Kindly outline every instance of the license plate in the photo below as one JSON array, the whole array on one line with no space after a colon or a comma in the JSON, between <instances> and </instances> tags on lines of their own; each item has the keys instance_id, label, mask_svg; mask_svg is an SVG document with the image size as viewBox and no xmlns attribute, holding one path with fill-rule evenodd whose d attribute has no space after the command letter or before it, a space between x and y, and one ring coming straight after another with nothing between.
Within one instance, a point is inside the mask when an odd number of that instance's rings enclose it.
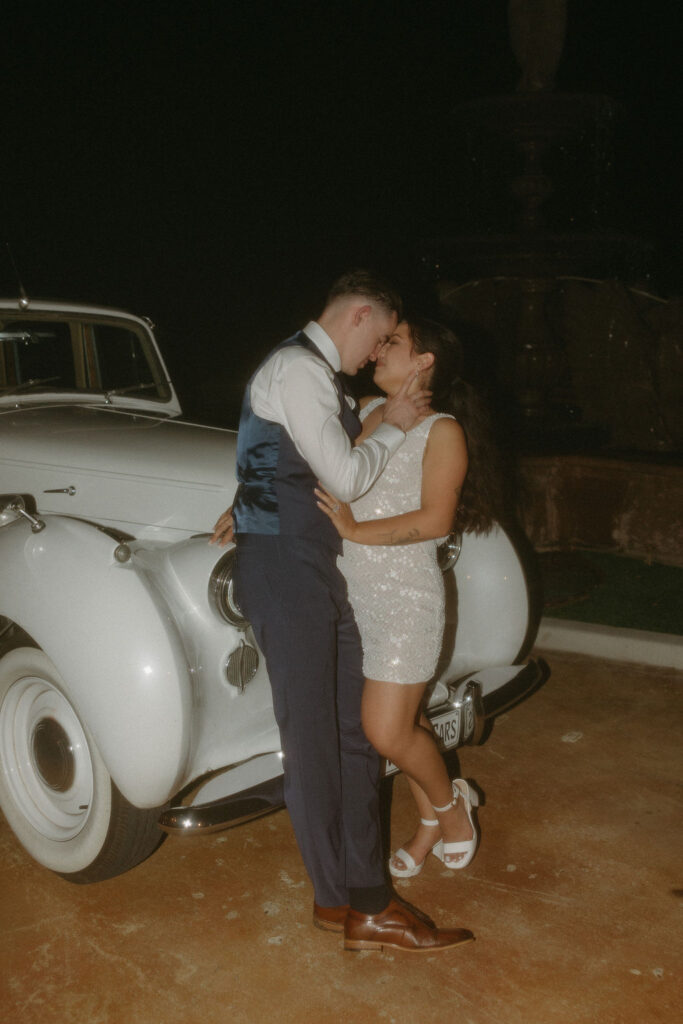
<instances>
[{"instance_id":1,"label":"license plate","mask_svg":"<svg viewBox=\"0 0 683 1024\"><path fill-rule=\"evenodd\" d=\"M434 731L438 737L441 745L443 749L449 749L457 745L460 739L462 710L459 706L451 709L441 714L430 719Z\"/></svg>"}]
</instances>

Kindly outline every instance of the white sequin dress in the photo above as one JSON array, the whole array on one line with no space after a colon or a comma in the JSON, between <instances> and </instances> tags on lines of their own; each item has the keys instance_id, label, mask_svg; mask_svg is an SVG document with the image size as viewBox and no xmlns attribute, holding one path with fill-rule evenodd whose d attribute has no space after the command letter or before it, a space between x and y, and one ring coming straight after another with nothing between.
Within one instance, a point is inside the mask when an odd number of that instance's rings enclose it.
<instances>
[{"instance_id":1,"label":"white sequin dress","mask_svg":"<svg viewBox=\"0 0 683 1024\"><path fill-rule=\"evenodd\" d=\"M367 678L404 684L424 683L433 676L441 650L444 630L444 586L442 573L437 564L437 539L402 545L362 545L344 540L343 553L338 564L347 581L350 600L360 632L364 655L364 673ZM389 461L384 471L368 492L351 505L356 521L389 517L418 509L421 503L422 459L430 429L434 422L447 414L436 413L425 419L407 433L406 440ZM370 402L361 412L362 420L385 399L379 398Z\"/></svg>"}]
</instances>

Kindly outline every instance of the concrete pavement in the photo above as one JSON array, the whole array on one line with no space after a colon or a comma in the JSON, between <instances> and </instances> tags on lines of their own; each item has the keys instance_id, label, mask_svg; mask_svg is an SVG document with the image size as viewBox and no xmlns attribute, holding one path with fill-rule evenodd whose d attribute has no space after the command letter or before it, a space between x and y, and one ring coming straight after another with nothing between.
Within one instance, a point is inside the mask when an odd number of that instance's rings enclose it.
<instances>
[{"instance_id":1,"label":"concrete pavement","mask_svg":"<svg viewBox=\"0 0 683 1024\"><path fill-rule=\"evenodd\" d=\"M262 1022L380 1024L594 1024L673 1024L683 1004L681 973L681 922L683 883L681 794L683 677L675 671L565 653L544 652L552 672L542 691L498 720L485 746L460 751L460 774L475 780L487 798L478 815L483 839L476 858L465 872L449 872L431 855L420 877L397 884L398 892L442 922L472 928L477 942L436 955L343 952L338 935L320 932L311 926L312 893L301 864L286 811L235 829L194 839L169 838L152 858L128 874L93 887L72 886L30 861L1 819L2 927L0 938L0 1002L3 1018L13 1024L256 1024ZM409 836L415 818L404 777L393 788L392 829L394 847Z\"/></svg>"}]
</instances>

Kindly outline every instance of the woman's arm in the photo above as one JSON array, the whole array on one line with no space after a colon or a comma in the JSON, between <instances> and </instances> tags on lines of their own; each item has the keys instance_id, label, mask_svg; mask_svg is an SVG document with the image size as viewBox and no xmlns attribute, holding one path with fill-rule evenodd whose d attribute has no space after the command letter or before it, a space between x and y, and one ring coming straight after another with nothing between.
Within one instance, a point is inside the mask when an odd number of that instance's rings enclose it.
<instances>
[{"instance_id":1,"label":"woman's arm","mask_svg":"<svg viewBox=\"0 0 683 1024\"><path fill-rule=\"evenodd\" d=\"M386 518L356 522L350 508L322 490L316 490L318 505L329 517L343 538L360 544L371 545L391 545L415 543L446 536L451 530L467 468L467 449L462 427L454 420L444 418L436 421L430 431L423 459L420 509Z\"/></svg>"}]
</instances>

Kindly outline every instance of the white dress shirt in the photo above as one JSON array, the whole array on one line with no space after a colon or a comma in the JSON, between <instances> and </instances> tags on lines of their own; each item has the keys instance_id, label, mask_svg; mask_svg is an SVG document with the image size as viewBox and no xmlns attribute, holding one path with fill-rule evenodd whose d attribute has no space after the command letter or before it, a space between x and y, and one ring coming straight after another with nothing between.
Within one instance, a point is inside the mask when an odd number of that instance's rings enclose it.
<instances>
[{"instance_id":1,"label":"white dress shirt","mask_svg":"<svg viewBox=\"0 0 683 1024\"><path fill-rule=\"evenodd\" d=\"M331 367L338 372L341 367L340 355L331 338L317 322L311 321L303 330L328 361L330 365L307 349L294 345L278 350L259 370L251 384L251 403L253 411L263 419L280 424L286 429L297 449L325 488L342 501L353 501L366 491L381 473L390 457L404 441L406 434L399 428L382 422L360 446L353 446L339 419L339 400Z\"/></svg>"}]
</instances>

